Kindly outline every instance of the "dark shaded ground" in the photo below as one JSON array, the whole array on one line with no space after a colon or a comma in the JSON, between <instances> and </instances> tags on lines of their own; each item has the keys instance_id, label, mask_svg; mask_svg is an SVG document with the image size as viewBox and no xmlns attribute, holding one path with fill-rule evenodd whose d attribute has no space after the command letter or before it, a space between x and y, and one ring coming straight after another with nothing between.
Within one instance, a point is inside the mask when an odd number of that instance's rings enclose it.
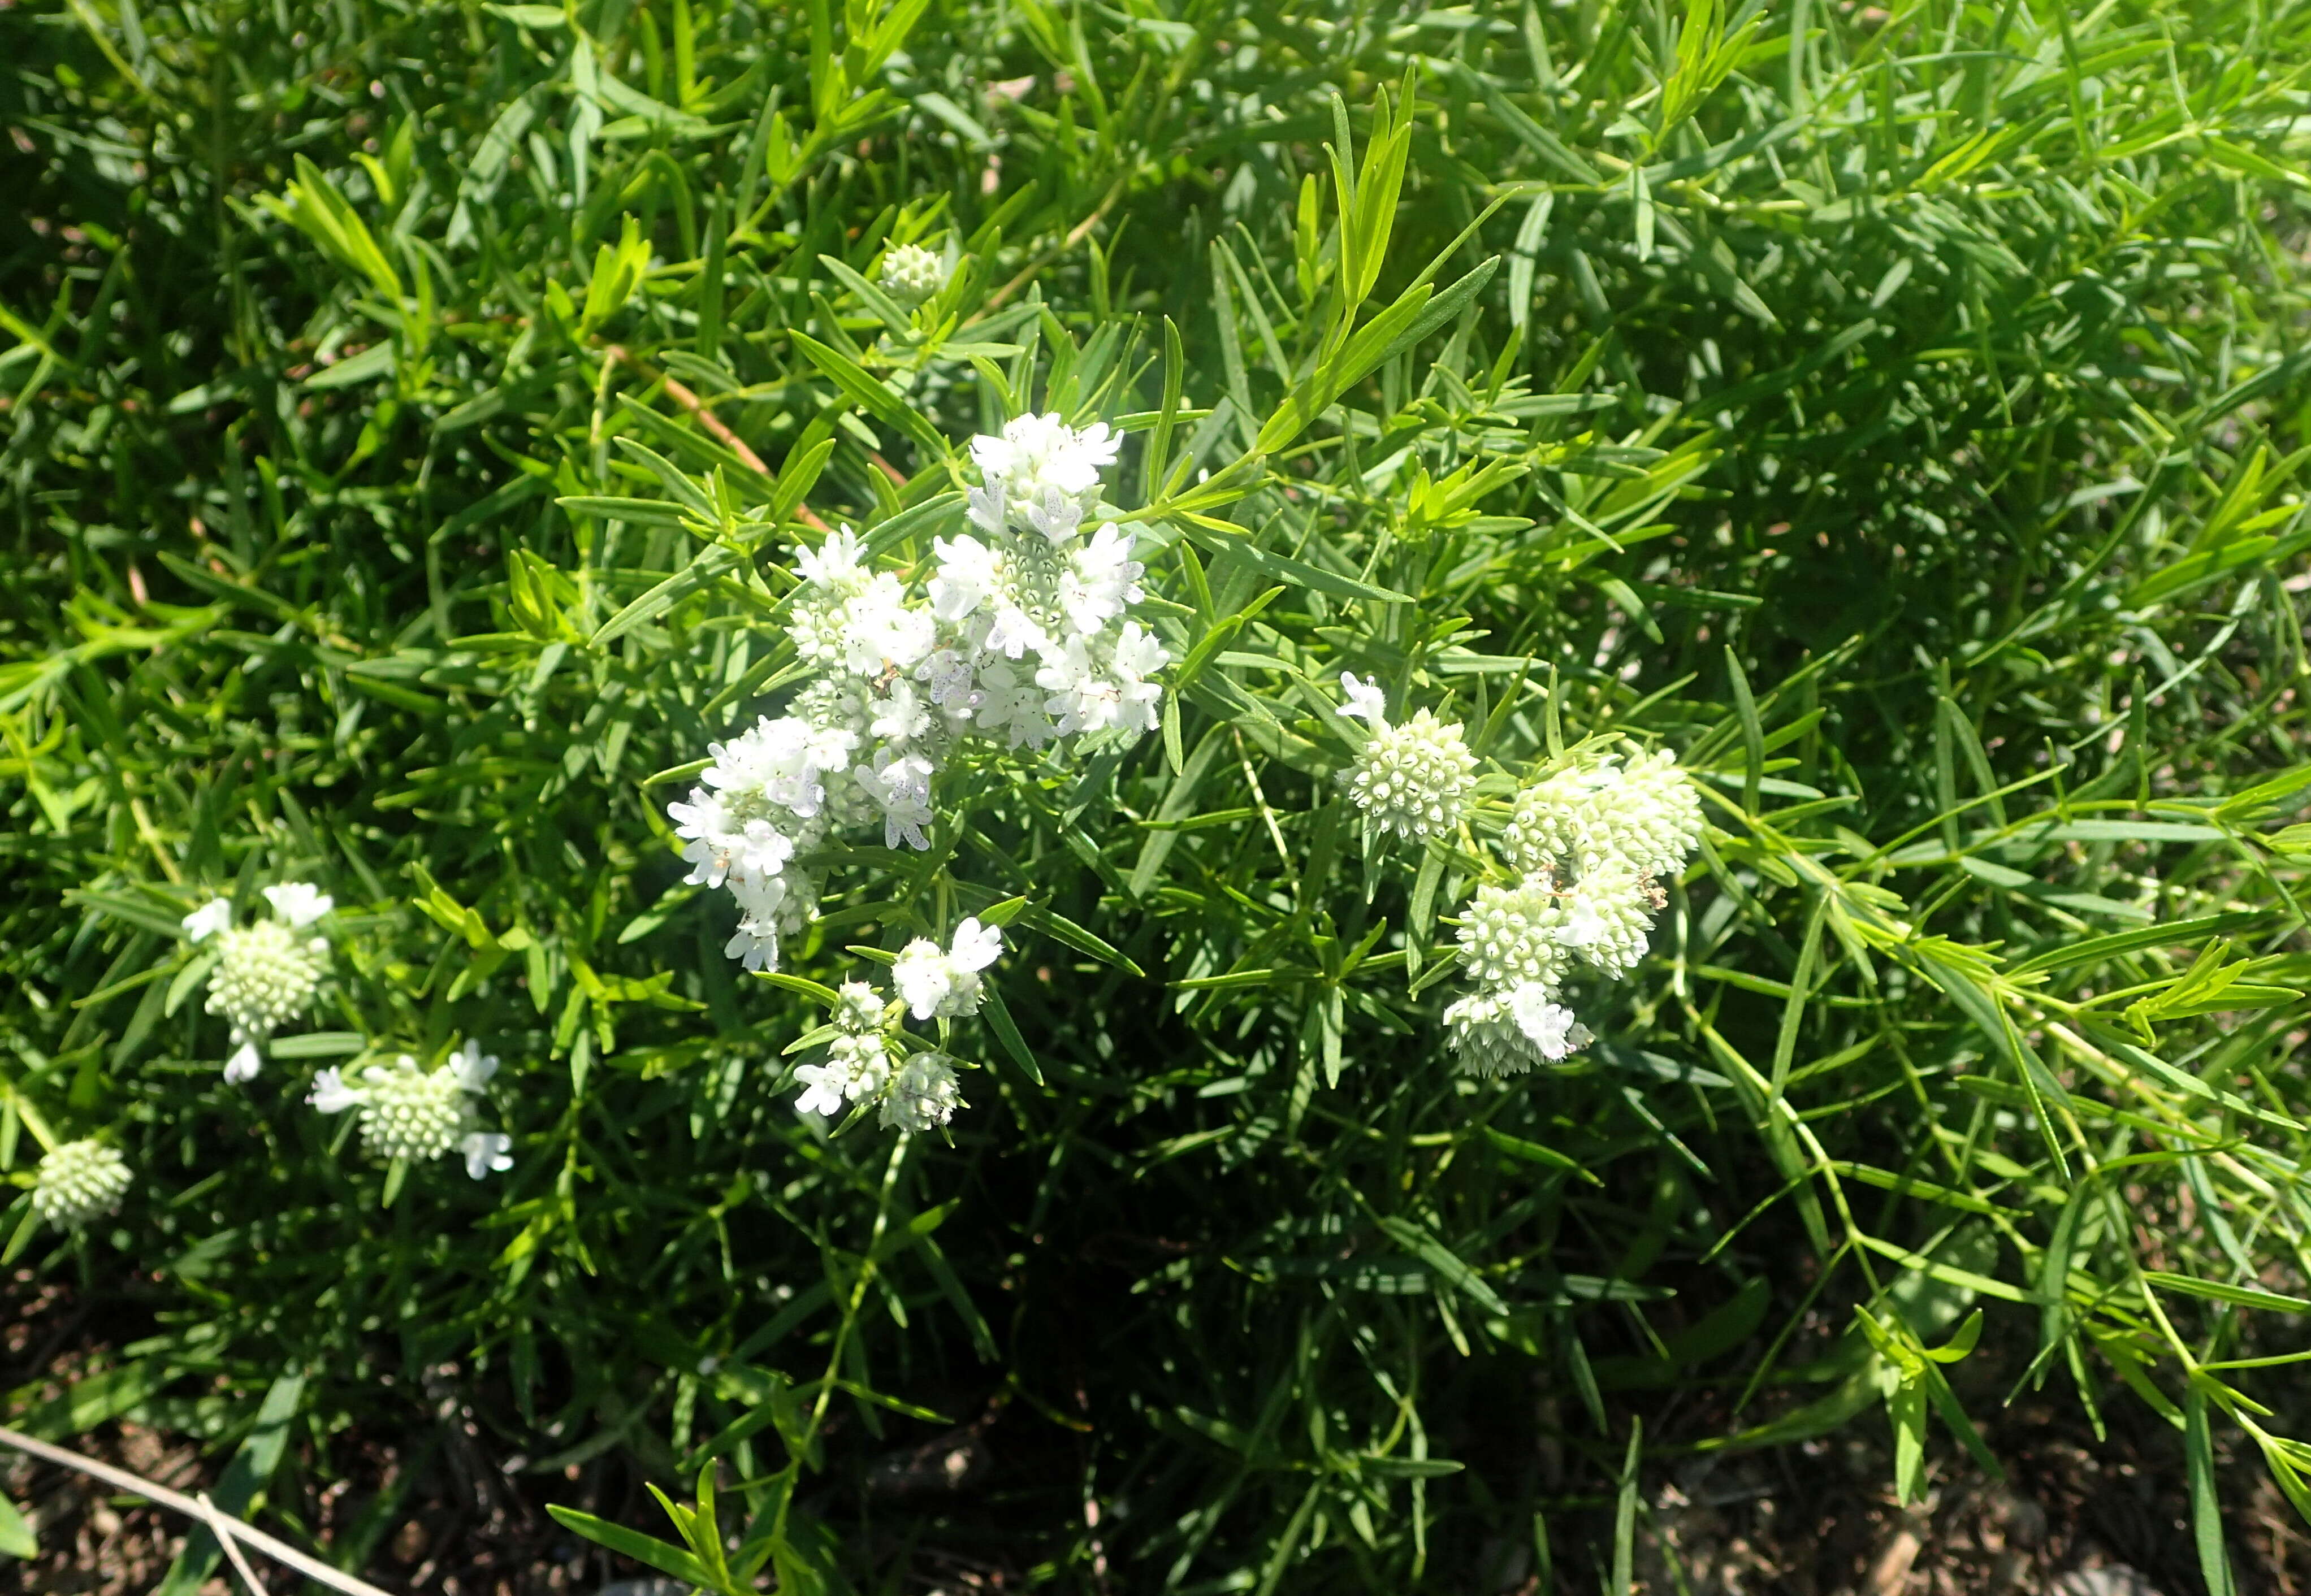
<instances>
[{"instance_id":1,"label":"dark shaded ground","mask_svg":"<svg viewBox=\"0 0 2311 1596\"><path fill-rule=\"evenodd\" d=\"M2109 1403L2106 1436L2097 1440L2075 1401L2056 1386L2001 1407L2016 1364L1992 1347L1954 1370L1958 1389L2008 1476L1996 1481L1943 1437L1936 1441L1926 1500L1902 1509L1890 1492L1889 1438L1882 1414L1867 1414L1828 1438L1759 1452L1649 1462L1639 1529L1638 1586L1649 1595L1813 1596L2201 1596L2178 1436L2134 1401ZM472 1418L457 1370L444 1367L428 1383L435 1434L414 1445L340 1436L323 1456L292 1452L275 1480L269 1527L331 1550L365 1547L364 1574L392 1591L453 1596L530 1596L589 1591L648 1572L569 1535L543 1511L550 1500L662 1531L634 1464L615 1453L548 1474L518 1473ZM1006 1497L1033 1489L1067 1444L1048 1421L997 1397L973 1405L959 1392L950 1411L980 1410L972 1424L890 1446L865 1473L869 1499L891 1508L926 1509L950 1531L879 1548L906 1566L893 1589L954 1592L1025 1590L1028 1569L997 1554ZM0 1586L36 1596L142 1596L164 1576L185 1526L168 1514L55 1468L0 1458L0 1488L28 1512L43 1549L31 1566L0 1563ZM0 1287L0 1356L13 1414L47 1397L130 1339L135 1325L97 1323L69 1289L18 1274ZM2311 1586L2311 1540L2249 1450L2225 1459L2229 1540L2241 1596L2288 1596ZM112 1421L75 1442L81 1449L186 1492L213 1485L229 1455L139 1425ZM1609 1505L1567 1513L1552 1523L1557 1590L1594 1589L1612 1531ZM1710 1400L1665 1396L1647 1418L1647 1436L1670 1446L1722 1430ZM1548 1589L1528 1546L1483 1548L1493 1591L1536 1593ZM1536 1439L1537 1468L1571 1496L1588 1486L1561 1447ZM1531 1434L1554 1406L1538 1392ZM226 1596L221 1576L203 1586L203 1596ZM276 1592L293 1584L260 1565Z\"/></svg>"}]
</instances>

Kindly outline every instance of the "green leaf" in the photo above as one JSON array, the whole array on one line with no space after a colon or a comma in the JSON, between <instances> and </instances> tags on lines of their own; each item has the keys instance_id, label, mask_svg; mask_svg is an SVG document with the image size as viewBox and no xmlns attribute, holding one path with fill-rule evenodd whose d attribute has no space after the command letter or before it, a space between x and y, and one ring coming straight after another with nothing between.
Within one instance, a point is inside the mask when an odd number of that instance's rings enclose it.
<instances>
[{"instance_id":1,"label":"green leaf","mask_svg":"<svg viewBox=\"0 0 2311 1596\"><path fill-rule=\"evenodd\" d=\"M209 1496L223 1514L236 1519L248 1518L261 1499L280 1462L301 1407L306 1377L302 1371L290 1371L275 1378L260 1404L253 1427ZM207 1525L193 1525L154 1596L191 1596L215 1569L223 1556L222 1546Z\"/></svg>"},{"instance_id":2,"label":"green leaf","mask_svg":"<svg viewBox=\"0 0 2311 1596\"><path fill-rule=\"evenodd\" d=\"M788 334L796 347L834 384L837 389L878 421L906 436L922 449L927 460L945 460L951 455L951 447L914 405L861 368L852 358L796 330Z\"/></svg>"},{"instance_id":3,"label":"green leaf","mask_svg":"<svg viewBox=\"0 0 2311 1596\"><path fill-rule=\"evenodd\" d=\"M562 1525L614 1551L706 1591L718 1588L709 1569L692 1552L580 1511L555 1504L548 1504L547 1512Z\"/></svg>"},{"instance_id":4,"label":"green leaf","mask_svg":"<svg viewBox=\"0 0 2311 1596\"><path fill-rule=\"evenodd\" d=\"M6 1496L0 1496L0 1557L29 1560L39 1555L38 1543L30 1525Z\"/></svg>"}]
</instances>

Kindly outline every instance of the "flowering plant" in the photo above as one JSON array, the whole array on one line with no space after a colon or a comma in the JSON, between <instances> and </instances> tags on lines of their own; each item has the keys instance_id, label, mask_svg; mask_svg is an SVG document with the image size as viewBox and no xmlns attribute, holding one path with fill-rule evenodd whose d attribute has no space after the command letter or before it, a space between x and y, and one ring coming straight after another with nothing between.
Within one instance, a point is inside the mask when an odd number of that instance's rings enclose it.
<instances>
[{"instance_id":1,"label":"flowering plant","mask_svg":"<svg viewBox=\"0 0 2311 1596\"><path fill-rule=\"evenodd\" d=\"M428 1470L332 1490L379 1434L445 1425L442 1479L534 1496L631 1551L640 1475L701 1482L653 1566L701 1590L954 1584L949 1535L1008 1548L1055 1588L1517 1589L1644 1525L1659 1472L1817 1434L1882 1397L1901 1494L1972 1465L1959 1357L2179 1423L2210 1556L2224 1436L2305 1484L2265 1328L2300 1297L2302 774L2298 760L2302 361L2290 317L2294 88L2210 15L1792 13L1542 7L1274 17L1256 7L623 4L400 10L94 8L18 62L23 223L0 266L12 556L0 563L0 1260L64 1295L118 1290L153 1320L32 1427L113 1413L284 1460L271 1499L348 1562ZM2284 66L2310 31L2283 7L2253 21Z\"/></svg>"}]
</instances>

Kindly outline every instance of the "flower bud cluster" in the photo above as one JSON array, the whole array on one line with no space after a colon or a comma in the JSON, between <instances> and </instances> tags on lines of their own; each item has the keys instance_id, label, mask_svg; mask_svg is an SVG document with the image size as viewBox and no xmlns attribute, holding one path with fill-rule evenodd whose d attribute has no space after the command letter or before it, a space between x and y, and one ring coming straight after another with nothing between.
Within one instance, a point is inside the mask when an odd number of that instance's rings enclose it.
<instances>
[{"instance_id":1,"label":"flower bud cluster","mask_svg":"<svg viewBox=\"0 0 2311 1596\"><path fill-rule=\"evenodd\" d=\"M1461 918L1462 959L1477 987L1444 1011L1450 1041L1462 1071L1488 1077L1522 1072L1537 1063L1559 1062L1593 1038L1561 1001L1565 982L1578 963L1613 979L1627 976L1644 955L1654 914L1667 903L1656 877L1680 869L1701 833L1699 801L1670 755L1661 752L1603 762L1553 776L1520 794L1501 842L1513 881L1480 886Z\"/></svg>"},{"instance_id":2,"label":"flower bud cluster","mask_svg":"<svg viewBox=\"0 0 2311 1596\"><path fill-rule=\"evenodd\" d=\"M378 1158L427 1162L455 1150L463 1152L468 1175L475 1179L511 1167L510 1136L479 1130L473 1099L484 1093L500 1062L469 1041L445 1063L429 1071L422 1069L412 1055L400 1054L391 1066L371 1065L361 1071L358 1084L347 1083L335 1068L318 1071L307 1102L326 1115L356 1107L363 1145Z\"/></svg>"},{"instance_id":3,"label":"flower bud cluster","mask_svg":"<svg viewBox=\"0 0 2311 1596\"><path fill-rule=\"evenodd\" d=\"M868 982L845 982L838 994L825 1061L795 1071L805 1089L796 1105L802 1114L833 1116L847 1108L879 1103L882 1125L918 1132L947 1123L963 1105L953 1059L943 1053L922 1049L908 1055L894 1072L891 1066L894 1050L901 1042L892 1004ZM977 1011L981 993L979 972L1000 952L999 931L967 918L958 928L947 952L924 939L911 944L894 968L894 981L917 1018Z\"/></svg>"},{"instance_id":4,"label":"flower bud cluster","mask_svg":"<svg viewBox=\"0 0 2311 1596\"><path fill-rule=\"evenodd\" d=\"M117 1150L95 1141L84 1139L59 1144L41 1158L30 1200L35 1214L45 1222L58 1227L76 1227L116 1210L133 1181L126 1160Z\"/></svg>"},{"instance_id":5,"label":"flower bud cluster","mask_svg":"<svg viewBox=\"0 0 2311 1596\"><path fill-rule=\"evenodd\" d=\"M223 1071L228 1082L244 1082L258 1073L263 1048L274 1032L308 1009L325 969L329 943L324 937L305 934L305 928L330 912L334 900L308 883L289 882L263 889L274 918L242 926L233 925L230 902L214 898L181 919L182 931L196 944L215 937L219 957L208 980L207 1011L227 1019L235 1049Z\"/></svg>"},{"instance_id":6,"label":"flower bud cluster","mask_svg":"<svg viewBox=\"0 0 2311 1596\"><path fill-rule=\"evenodd\" d=\"M729 890L742 916L725 952L755 970L778 968L781 944L814 917L822 880L799 861L836 833L880 822L885 847L929 848L935 780L964 743L974 738L1009 749L1135 737L1158 725L1162 690L1151 678L1169 661L1164 646L1126 612L1142 597L1129 531L1112 524L1082 534L1120 441L1101 423L1077 430L1055 415L1025 415L971 446L982 481L969 495L972 532L935 541L930 574L920 588L896 570L878 569L860 538L842 529L798 557L789 631L802 660L817 671L782 714L709 750L711 760L687 802L668 806L695 883ZM975 1009L976 967L939 998L961 1014Z\"/></svg>"},{"instance_id":7,"label":"flower bud cluster","mask_svg":"<svg viewBox=\"0 0 2311 1596\"><path fill-rule=\"evenodd\" d=\"M1567 860L1584 871L1603 861L1619 859L1640 877L1665 875L1681 868L1699 837L1702 822L1699 802L1671 754L1660 750L1556 775L1522 792L1502 840L1513 867L1527 874Z\"/></svg>"},{"instance_id":8,"label":"flower bud cluster","mask_svg":"<svg viewBox=\"0 0 2311 1596\"><path fill-rule=\"evenodd\" d=\"M1477 779L1477 763L1459 724L1442 722L1425 707L1400 726L1388 721L1383 693L1375 682L1359 682L1353 673L1343 673L1342 683L1348 702L1337 712L1342 716L1365 719L1370 730L1353 766L1344 776L1351 802L1362 813L1366 848L1388 835L1412 844L1446 837L1456 831Z\"/></svg>"},{"instance_id":9,"label":"flower bud cluster","mask_svg":"<svg viewBox=\"0 0 2311 1596\"><path fill-rule=\"evenodd\" d=\"M948 274L945 261L937 254L919 246L905 243L891 248L884 256L879 272L881 284L895 301L911 308L934 297L946 284Z\"/></svg>"}]
</instances>

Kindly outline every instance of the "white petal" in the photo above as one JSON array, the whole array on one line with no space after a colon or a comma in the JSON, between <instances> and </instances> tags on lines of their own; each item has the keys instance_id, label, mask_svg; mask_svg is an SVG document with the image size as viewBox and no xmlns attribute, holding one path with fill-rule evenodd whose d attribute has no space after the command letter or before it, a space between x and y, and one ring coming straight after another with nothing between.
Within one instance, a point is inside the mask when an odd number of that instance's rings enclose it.
<instances>
[{"instance_id":1,"label":"white petal","mask_svg":"<svg viewBox=\"0 0 2311 1596\"><path fill-rule=\"evenodd\" d=\"M967 971L981 970L995 962L1002 951L1002 935L999 927L983 925L976 917L966 917L956 928L951 941L950 961L958 968Z\"/></svg>"},{"instance_id":2,"label":"white petal","mask_svg":"<svg viewBox=\"0 0 2311 1596\"><path fill-rule=\"evenodd\" d=\"M461 1144L469 1177L479 1181L489 1172L501 1172L510 1168L514 1163L510 1152L512 1139L504 1133L475 1132L467 1134Z\"/></svg>"},{"instance_id":3,"label":"white petal","mask_svg":"<svg viewBox=\"0 0 2311 1596\"><path fill-rule=\"evenodd\" d=\"M183 932L191 941L197 943L210 936L229 928L232 920L230 901L215 898L183 917L180 923Z\"/></svg>"},{"instance_id":4,"label":"white petal","mask_svg":"<svg viewBox=\"0 0 2311 1596\"><path fill-rule=\"evenodd\" d=\"M230 1084L241 1084L255 1078L259 1071L262 1057L254 1041L245 1041L230 1057L224 1068L224 1079Z\"/></svg>"},{"instance_id":5,"label":"white petal","mask_svg":"<svg viewBox=\"0 0 2311 1596\"><path fill-rule=\"evenodd\" d=\"M333 899L307 882L288 882L264 888L263 893L276 916L295 928L309 924L329 912L333 906Z\"/></svg>"},{"instance_id":6,"label":"white petal","mask_svg":"<svg viewBox=\"0 0 2311 1596\"><path fill-rule=\"evenodd\" d=\"M493 1055L483 1055L475 1040L468 1039L461 1050L450 1056L450 1068L461 1086L469 1092L481 1092L499 1069L499 1060Z\"/></svg>"},{"instance_id":7,"label":"white petal","mask_svg":"<svg viewBox=\"0 0 2311 1596\"><path fill-rule=\"evenodd\" d=\"M345 1086L339 1071L334 1067L318 1071L306 1102L322 1113L334 1115L366 1101L367 1094L358 1089Z\"/></svg>"}]
</instances>

